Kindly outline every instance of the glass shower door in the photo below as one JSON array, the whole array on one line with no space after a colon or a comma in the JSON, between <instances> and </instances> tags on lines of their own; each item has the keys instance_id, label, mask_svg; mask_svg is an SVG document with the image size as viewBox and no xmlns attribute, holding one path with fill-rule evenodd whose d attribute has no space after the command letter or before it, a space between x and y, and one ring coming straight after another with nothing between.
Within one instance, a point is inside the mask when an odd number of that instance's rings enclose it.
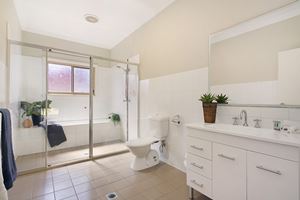
<instances>
[{"instance_id":1,"label":"glass shower door","mask_svg":"<svg viewBox=\"0 0 300 200\"><path fill-rule=\"evenodd\" d=\"M19 173L38 169L46 167L46 137L45 130L41 125L44 115L42 103L46 98L46 94L45 87L46 83L44 78L46 73L46 66L45 51L37 48L26 47L15 44L10 44L10 63L9 86L9 106L12 112L13 130L13 142L17 168Z\"/></svg>"},{"instance_id":2,"label":"glass shower door","mask_svg":"<svg viewBox=\"0 0 300 200\"><path fill-rule=\"evenodd\" d=\"M65 52L51 50L48 54L47 90L48 98L51 101L50 108L47 114L48 122L48 134L54 135L54 138L50 139L47 145L48 153L48 166L52 166L75 162L83 160L89 159L89 149L90 145L89 140L89 102L90 62L89 57L76 55L71 55Z\"/></svg>"},{"instance_id":3,"label":"glass shower door","mask_svg":"<svg viewBox=\"0 0 300 200\"><path fill-rule=\"evenodd\" d=\"M93 113L93 157L99 157L129 151L125 143L129 139L133 139L137 138L138 126L138 73L137 66L124 63L107 61L99 59L94 59L93 65L95 73L94 78Z\"/></svg>"},{"instance_id":4,"label":"glass shower door","mask_svg":"<svg viewBox=\"0 0 300 200\"><path fill-rule=\"evenodd\" d=\"M126 138L126 105L124 93L125 85L125 73L126 65L99 59L93 59L94 75L93 113L93 157L100 157L123 152L128 150L125 144Z\"/></svg>"}]
</instances>

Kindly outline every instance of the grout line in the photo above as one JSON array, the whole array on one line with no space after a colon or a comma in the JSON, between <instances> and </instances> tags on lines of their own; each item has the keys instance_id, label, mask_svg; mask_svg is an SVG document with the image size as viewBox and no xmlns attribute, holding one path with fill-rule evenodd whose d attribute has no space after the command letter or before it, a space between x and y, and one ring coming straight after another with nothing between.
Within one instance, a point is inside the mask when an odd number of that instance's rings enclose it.
<instances>
[{"instance_id":1,"label":"grout line","mask_svg":"<svg viewBox=\"0 0 300 200\"><path fill-rule=\"evenodd\" d=\"M75 189L75 184L74 186L73 180L71 176L68 168L66 167L68 174L71 180L72 186L74 190L76 198L79 199L78 195Z\"/></svg>"},{"instance_id":2,"label":"grout line","mask_svg":"<svg viewBox=\"0 0 300 200\"><path fill-rule=\"evenodd\" d=\"M54 171L50 170L51 174L52 184L54 199L56 200L56 196L54 184L53 172Z\"/></svg>"}]
</instances>

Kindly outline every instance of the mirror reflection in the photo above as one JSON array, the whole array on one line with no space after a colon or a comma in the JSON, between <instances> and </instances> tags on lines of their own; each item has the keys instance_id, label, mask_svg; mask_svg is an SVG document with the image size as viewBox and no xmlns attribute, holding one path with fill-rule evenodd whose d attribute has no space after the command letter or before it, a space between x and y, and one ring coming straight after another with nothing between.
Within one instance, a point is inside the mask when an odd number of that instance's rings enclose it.
<instances>
[{"instance_id":1,"label":"mirror reflection","mask_svg":"<svg viewBox=\"0 0 300 200\"><path fill-rule=\"evenodd\" d=\"M287 16L282 15L283 11L279 10L251 20L210 36L210 60L209 75L210 89L212 93L226 93L230 98L230 103L235 104L273 104L300 105L300 41L300 15L298 14Z\"/></svg>"}]
</instances>

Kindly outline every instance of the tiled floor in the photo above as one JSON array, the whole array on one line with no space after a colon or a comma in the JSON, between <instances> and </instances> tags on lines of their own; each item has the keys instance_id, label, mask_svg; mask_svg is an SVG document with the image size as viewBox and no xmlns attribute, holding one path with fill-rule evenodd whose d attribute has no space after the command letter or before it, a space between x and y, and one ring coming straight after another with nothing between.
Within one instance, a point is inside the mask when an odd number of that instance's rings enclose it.
<instances>
[{"instance_id":1,"label":"tiled floor","mask_svg":"<svg viewBox=\"0 0 300 200\"><path fill-rule=\"evenodd\" d=\"M188 189L186 186L186 177L184 173L166 164L162 163L150 169L139 172L132 171L129 166L133 157L131 153L126 153L93 161L86 162L37 173L18 177L13 188L9 192L9 200L95 200L105 200L105 195L109 192L116 192L118 196L118 200L188 200ZM198 195L197 200L208 200L205 197Z\"/></svg>"},{"instance_id":2,"label":"tiled floor","mask_svg":"<svg viewBox=\"0 0 300 200\"><path fill-rule=\"evenodd\" d=\"M74 161L82 159L88 158L88 154L89 150L88 147L82 147L80 148L64 150L50 151L48 154L48 162L50 165L54 165L64 163L70 161ZM35 154L23 156L19 156L16 160L17 166L19 172L25 171L37 168L41 168L45 166L45 154L43 153L38 153L40 154ZM97 156L101 156L106 155L111 153L115 153L122 152L128 150L127 145L126 147L125 143L120 142L116 142L116 143L97 145L94 148L94 155Z\"/></svg>"}]
</instances>

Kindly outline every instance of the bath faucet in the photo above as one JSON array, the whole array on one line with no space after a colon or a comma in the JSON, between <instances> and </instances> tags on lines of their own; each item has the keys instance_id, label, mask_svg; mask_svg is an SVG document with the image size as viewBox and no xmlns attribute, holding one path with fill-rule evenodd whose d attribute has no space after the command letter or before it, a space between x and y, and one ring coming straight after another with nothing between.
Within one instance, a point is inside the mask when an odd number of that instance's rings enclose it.
<instances>
[{"instance_id":1,"label":"bath faucet","mask_svg":"<svg viewBox=\"0 0 300 200\"><path fill-rule=\"evenodd\" d=\"M248 126L247 118L247 114L246 110L242 110L240 114L240 119L243 123L242 124L244 126ZM244 122L243 122L243 118L244 118Z\"/></svg>"}]
</instances>

